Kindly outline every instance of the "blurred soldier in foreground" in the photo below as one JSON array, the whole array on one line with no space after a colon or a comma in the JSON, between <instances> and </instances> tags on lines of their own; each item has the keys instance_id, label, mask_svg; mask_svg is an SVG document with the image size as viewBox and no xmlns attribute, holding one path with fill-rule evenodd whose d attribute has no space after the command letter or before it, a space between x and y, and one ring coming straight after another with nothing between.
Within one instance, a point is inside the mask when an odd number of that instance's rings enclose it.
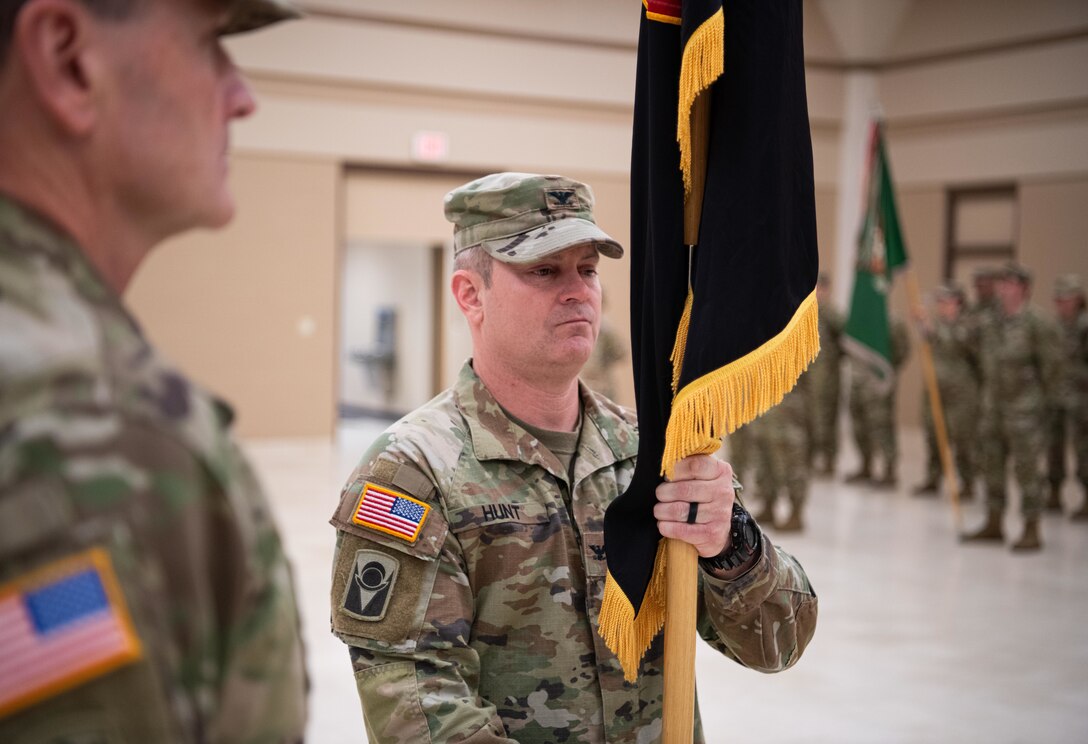
<instances>
[{"instance_id":1,"label":"blurred soldier in foreground","mask_svg":"<svg viewBox=\"0 0 1088 744\"><path fill-rule=\"evenodd\" d=\"M811 407L809 400L813 380L806 371L784 399L746 427L751 429L757 469L756 492L763 501L762 510L755 516L758 522L774 526L783 531L799 531L803 529L803 513L808 491L810 468L808 463L809 441L808 426ZM779 494L784 490L791 508L785 521L776 521L774 507Z\"/></svg>"},{"instance_id":2,"label":"blurred soldier in foreground","mask_svg":"<svg viewBox=\"0 0 1088 744\"><path fill-rule=\"evenodd\" d=\"M1060 326L1064 359L1061 389L1054 408L1048 461L1050 491L1047 508L1054 511L1061 511L1060 490L1066 473L1065 463L1067 446L1066 432L1070 432L1076 464L1076 476L1085 495L1082 505L1072 516L1077 520L1088 519L1088 311L1085 306L1085 292L1078 275L1066 274L1056 279L1054 299Z\"/></svg>"},{"instance_id":3,"label":"blurred soldier in foreground","mask_svg":"<svg viewBox=\"0 0 1088 744\"><path fill-rule=\"evenodd\" d=\"M153 246L187 228L225 225L235 210L226 184L228 124L254 111L254 99L217 38L296 15L286 4L272 0L25 0L0 6L0 419L0 742L298 742L303 735L305 712L303 656L289 568L263 494L229 434L230 410L191 383L147 342L119 297Z\"/></svg>"},{"instance_id":4,"label":"blurred soldier in foreground","mask_svg":"<svg viewBox=\"0 0 1088 744\"><path fill-rule=\"evenodd\" d=\"M577 382L598 333L601 291L596 270L601 255L618 258L623 249L594 223L592 194L584 184L557 176L504 173L480 178L446 195L446 215L454 226L456 263L450 287L473 335L473 356L452 388L390 427L370 448L349 481L332 522L338 529L331 598L333 632L348 645L369 739L373 744L460 741L484 743L653 742L660 736L663 686L661 634L642 661L639 685L626 683L617 659L600 638L597 626L606 577L603 531L605 508L631 483L639 442L633 414ZM814 632L817 600L799 563L770 543L735 500L735 485L729 465L707 454L680 460L675 479L658 487L654 512L661 534L692 543L701 557L700 634L722 654L764 672L780 671L796 662ZM696 710L695 741L703 741Z\"/></svg>"},{"instance_id":5,"label":"blurred soldier in foreground","mask_svg":"<svg viewBox=\"0 0 1088 744\"><path fill-rule=\"evenodd\" d=\"M1061 362L1057 328L1028 304L1031 284L1031 274L1019 264L1009 262L996 286L1002 309L995 321L982 329L981 348L984 385L982 407L981 443L983 448L983 475L986 483L988 514L984 526L964 537L966 541L1000 542L1004 540L1002 521L1007 498L1007 464L1010 459L1021 494L1021 511L1024 518L1024 531L1012 547L1015 551L1039 550L1042 546L1039 530L1039 517L1043 503L1044 477L1040 461L1045 451L1048 416L1053 408L1060 382Z\"/></svg>"},{"instance_id":6,"label":"blurred soldier in foreground","mask_svg":"<svg viewBox=\"0 0 1088 744\"><path fill-rule=\"evenodd\" d=\"M921 331L930 343L949 443L955 459L956 469L962 484L961 492L970 493L976 476L975 452L978 445L976 434L978 423L981 376L976 340L971 327L961 315L965 300L963 288L954 284L941 286L935 291L936 317L932 323L923 317ZM924 393L922 408L927 455L926 480L914 489L915 495L936 494L941 475L941 464L928 393Z\"/></svg>"},{"instance_id":7,"label":"blurred soldier in foreground","mask_svg":"<svg viewBox=\"0 0 1088 744\"><path fill-rule=\"evenodd\" d=\"M871 481L879 486L890 488L897 484L897 463L898 455L895 414L895 407L898 373L908 356L910 345L908 333L904 322L889 318L891 338L891 363L895 373L890 381L882 380L868 364L856 358L848 357L848 366L851 372L849 408L855 442L861 457L859 470L845 479L846 483L862 483ZM874 455L880 455L884 470L879 480L874 477Z\"/></svg>"},{"instance_id":8,"label":"blurred soldier in foreground","mask_svg":"<svg viewBox=\"0 0 1088 744\"><path fill-rule=\"evenodd\" d=\"M819 307L820 352L805 375L809 378L807 399L809 411L809 461L819 474L830 475L834 473L838 449L842 351L841 341L845 322L844 316L832 304L830 298L830 283L826 274L820 274L816 288Z\"/></svg>"}]
</instances>

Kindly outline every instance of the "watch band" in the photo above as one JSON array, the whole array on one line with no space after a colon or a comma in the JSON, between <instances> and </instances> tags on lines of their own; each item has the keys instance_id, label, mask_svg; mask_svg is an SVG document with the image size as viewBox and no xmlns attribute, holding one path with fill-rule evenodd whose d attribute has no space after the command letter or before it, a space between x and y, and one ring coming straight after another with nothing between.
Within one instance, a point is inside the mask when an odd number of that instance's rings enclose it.
<instances>
[{"instance_id":1,"label":"watch band","mask_svg":"<svg viewBox=\"0 0 1088 744\"><path fill-rule=\"evenodd\" d=\"M706 570L732 570L744 564L757 553L761 545L761 532L749 513L745 508L735 501L733 505L731 529L731 538L730 545L719 555L709 558L699 558L699 564Z\"/></svg>"}]
</instances>

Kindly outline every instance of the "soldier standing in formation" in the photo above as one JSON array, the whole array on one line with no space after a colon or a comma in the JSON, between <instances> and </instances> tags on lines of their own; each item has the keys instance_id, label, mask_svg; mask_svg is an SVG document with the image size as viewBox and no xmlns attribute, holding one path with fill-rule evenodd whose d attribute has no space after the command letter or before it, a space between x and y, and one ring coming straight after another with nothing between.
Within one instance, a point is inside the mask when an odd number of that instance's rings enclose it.
<instances>
[{"instance_id":1,"label":"soldier standing in formation","mask_svg":"<svg viewBox=\"0 0 1088 744\"><path fill-rule=\"evenodd\" d=\"M844 479L848 483L872 482L883 487L894 487L897 482L897 460L898 456L895 414L895 404L898 374L909 353L910 343L906 327L902 321L890 319L891 361L893 372L890 379L883 379L868 363L848 356L848 366L851 372L849 408L855 442L861 456L860 470ZM880 479L874 479L874 457L878 453L881 457L884 469Z\"/></svg>"},{"instance_id":2,"label":"soldier standing in formation","mask_svg":"<svg viewBox=\"0 0 1088 744\"><path fill-rule=\"evenodd\" d=\"M1071 435L1071 441L1076 463L1076 476L1085 497L1080 508L1072 514L1072 518L1078 520L1088 519L1088 312L1085 305L1085 292L1078 275L1068 274L1059 277L1055 283L1054 299L1060 326L1064 361L1061 392L1055 409L1049 446L1048 469L1050 491L1047 508L1054 511L1061 511L1060 491L1066 474L1065 463L1067 444L1067 430Z\"/></svg>"},{"instance_id":3,"label":"soldier standing in formation","mask_svg":"<svg viewBox=\"0 0 1088 744\"><path fill-rule=\"evenodd\" d=\"M1003 515L1007 500L1007 464L1010 459L1021 494L1021 511L1024 518L1023 532L1012 548L1016 551L1040 550L1039 517L1042 509L1045 478L1040 461L1045 451L1048 420L1059 390L1061 363L1057 328L1029 305L1031 274L1020 265L1010 262L1005 266L997 283L1000 311L994 320L981 328L981 353L984 384L980 438L983 448L983 474L986 484L988 513L985 523L977 530L965 536L967 542L1004 542Z\"/></svg>"},{"instance_id":4,"label":"soldier standing in formation","mask_svg":"<svg viewBox=\"0 0 1088 744\"><path fill-rule=\"evenodd\" d=\"M805 374L809 378L807 399L809 409L809 463L819 475L830 475L834 473L838 450L841 373L843 353L841 343L846 318L832 305L829 297L830 283L828 277L820 273L816 290L819 306L819 321L820 353Z\"/></svg>"},{"instance_id":5,"label":"soldier standing in formation","mask_svg":"<svg viewBox=\"0 0 1088 744\"><path fill-rule=\"evenodd\" d=\"M603 531L605 508L630 484L639 447L633 413L577 383L596 337L600 311L599 256L620 257L623 248L594 224L589 187L562 177L505 173L480 178L447 194L445 215L454 224L455 268L450 287L472 333L473 353L453 387L392 426L364 454L331 521L338 529L331 608L333 632L348 645L369 739L374 744L456 740L492 744L654 740L659 734L663 692L661 635L643 659L639 685L626 684L618 661L596 631L606 577ZM700 632L717 651L752 668L772 673L795 663L814 632L817 600L800 565L760 533L752 553L727 572L700 564ZM745 542L731 540L736 485L728 464L706 454L681 460L674 480L658 486L654 512L662 535L690 542L703 557L729 556ZM696 710L696 742L703 740Z\"/></svg>"},{"instance_id":6,"label":"soldier standing in formation","mask_svg":"<svg viewBox=\"0 0 1088 744\"><path fill-rule=\"evenodd\" d=\"M762 509L756 516L757 522L774 526L783 531L799 531L803 529L803 513L808 491L810 469L808 464L809 438L808 433L812 380L809 373L800 376L796 385L780 402L746 427L750 428L757 472L756 495L762 499ZM779 495L784 490L791 509L785 521L776 521L774 507Z\"/></svg>"},{"instance_id":7,"label":"soldier standing in formation","mask_svg":"<svg viewBox=\"0 0 1088 744\"><path fill-rule=\"evenodd\" d=\"M231 409L191 383L148 342L120 298L135 270L156 245L187 228L223 226L235 208L227 184L228 125L254 111L255 99L218 38L298 15L282 0L107 2L100 0L27 0L0 3L0 499L0 597L4 603L0 668L0 742L273 743L302 741L305 719L305 671L290 570L264 494L230 434Z\"/></svg>"},{"instance_id":8,"label":"soldier standing in formation","mask_svg":"<svg viewBox=\"0 0 1088 744\"><path fill-rule=\"evenodd\" d=\"M966 297L961 286L945 284L935 291L936 317L932 323L922 317L920 330L930 343L949 443L954 455L957 473L962 485L960 492L971 492L977 471L975 452L977 445L977 434L981 373L977 350L977 341L971 327L962 315ZM941 464L930 404L927 396L923 396L922 408L927 455L926 480L914 489L915 495L936 494L941 474Z\"/></svg>"}]
</instances>

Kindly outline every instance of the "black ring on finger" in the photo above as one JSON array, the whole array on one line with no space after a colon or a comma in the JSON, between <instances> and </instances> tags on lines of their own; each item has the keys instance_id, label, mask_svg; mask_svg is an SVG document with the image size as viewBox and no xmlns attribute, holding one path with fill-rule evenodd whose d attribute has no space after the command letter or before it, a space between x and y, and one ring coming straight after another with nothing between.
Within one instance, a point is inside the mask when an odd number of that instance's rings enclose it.
<instances>
[{"instance_id":1,"label":"black ring on finger","mask_svg":"<svg viewBox=\"0 0 1088 744\"><path fill-rule=\"evenodd\" d=\"M699 506L699 502L689 502L689 508L686 522L689 524L695 524L697 516Z\"/></svg>"}]
</instances>

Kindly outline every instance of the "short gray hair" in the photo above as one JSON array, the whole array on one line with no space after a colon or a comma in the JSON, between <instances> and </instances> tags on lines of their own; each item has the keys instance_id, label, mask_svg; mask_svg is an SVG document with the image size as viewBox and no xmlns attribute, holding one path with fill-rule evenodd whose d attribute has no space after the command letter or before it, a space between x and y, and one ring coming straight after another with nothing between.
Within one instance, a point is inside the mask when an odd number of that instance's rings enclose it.
<instances>
[{"instance_id":1,"label":"short gray hair","mask_svg":"<svg viewBox=\"0 0 1088 744\"><path fill-rule=\"evenodd\" d=\"M469 270L474 272L482 278L485 288L491 288L492 265L495 259L480 246L476 245L462 251L455 256L454 265L454 270Z\"/></svg>"}]
</instances>

